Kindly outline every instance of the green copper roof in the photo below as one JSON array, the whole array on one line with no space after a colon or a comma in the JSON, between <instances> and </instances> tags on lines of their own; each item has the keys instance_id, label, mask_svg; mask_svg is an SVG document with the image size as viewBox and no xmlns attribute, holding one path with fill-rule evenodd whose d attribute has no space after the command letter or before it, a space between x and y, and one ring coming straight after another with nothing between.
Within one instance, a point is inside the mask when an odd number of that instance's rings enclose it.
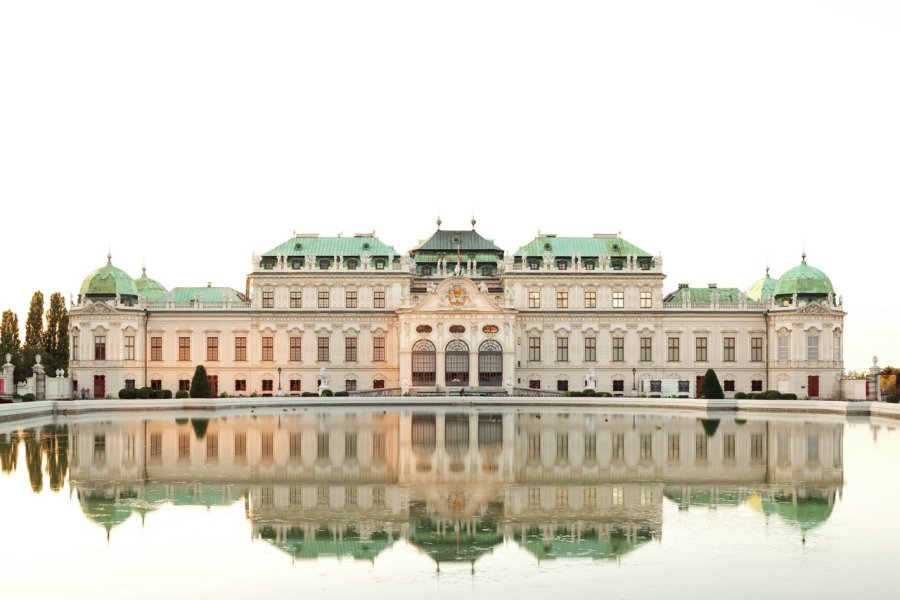
<instances>
[{"instance_id":1,"label":"green copper roof","mask_svg":"<svg viewBox=\"0 0 900 600\"><path fill-rule=\"evenodd\" d=\"M543 256L547 251L552 252L554 256L570 257L579 254L583 257L616 256L651 256L648 252L619 237L569 237L539 236L517 250L515 256Z\"/></svg>"},{"instance_id":2,"label":"green copper roof","mask_svg":"<svg viewBox=\"0 0 900 600\"><path fill-rule=\"evenodd\" d=\"M440 252L455 254L458 247L462 253L485 251L489 253L496 253L502 258L504 250L495 245L492 240L486 239L474 230L439 230L430 237L409 251L410 256L417 257L420 252Z\"/></svg>"},{"instance_id":3,"label":"green copper roof","mask_svg":"<svg viewBox=\"0 0 900 600\"><path fill-rule=\"evenodd\" d=\"M767 300L773 297L775 288L777 281L769 276L769 269L767 266L765 276L752 284L747 291L747 297L751 300L758 302Z\"/></svg>"},{"instance_id":4,"label":"green copper roof","mask_svg":"<svg viewBox=\"0 0 900 600\"><path fill-rule=\"evenodd\" d=\"M302 257L311 254L317 256L333 257L338 256L360 256L366 252L371 256L382 256L399 255L394 248L385 244L373 236L334 237L295 236L286 241L262 255L270 258L279 255Z\"/></svg>"},{"instance_id":5,"label":"green copper roof","mask_svg":"<svg viewBox=\"0 0 900 600\"><path fill-rule=\"evenodd\" d=\"M455 250L452 252L416 252L415 259L418 264L427 263L435 263L443 256L447 262L448 268L456 263L457 257ZM469 252L461 251L461 257L463 264L472 257L480 265L485 263L496 264L498 257L497 255L484 252ZM474 254L474 257L469 255Z\"/></svg>"},{"instance_id":6,"label":"green copper roof","mask_svg":"<svg viewBox=\"0 0 900 600\"><path fill-rule=\"evenodd\" d=\"M231 288L225 287L176 287L171 291L174 302L189 302L193 300L204 302L241 302L245 301L243 295L239 292Z\"/></svg>"},{"instance_id":7,"label":"green copper roof","mask_svg":"<svg viewBox=\"0 0 900 600\"><path fill-rule=\"evenodd\" d=\"M801 264L787 271L778 281L774 290L774 296L790 296L796 293L800 295L826 295L835 291L830 280L823 272L814 267L807 265L804 252Z\"/></svg>"},{"instance_id":8,"label":"green copper roof","mask_svg":"<svg viewBox=\"0 0 900 600\"><path fill-rule=\"evenodd\" d=\"M665 297L664 302L671 303L683 303L685 294L689 294L690 304L695 304L712 303L711 294L718 294L718 301L721 303L735 303L739 302L740 290L736 288L707 288L681 288Z\"/></svg>"},{"instance_id":9,"label":"green copper roof","mask_svg":"<svg viewBox=\"0 0 900 600\"><path fill-rule=\"evenodd\" d=\"M117 295L137 297L138 293L135 283L128 274L112 265L110 255L106 265L92 272L84 279L79 292L86 297L95 296L113 296Z\"/></svg>"},{"instance_id":10,"label":"green copper roof","mask_svg":"<svg viewBox=\"0 0 900 600\"><path fill-rule=\"evenodd\" d=\"M640 528L632 541L621 528L615 528L605 540L595 530L591 529L583 532L580 538L576 539L574 535L557 535L550 539L544 539L543 532L536 530L529 531L524 540L517 536L516 542L527 551L543 561L547 559L580 557L595 559L613 559L624 555L651 540L653 536L649 529Z\"/></svg>"},{"instance_id":11,"label":"green copper roof","mask_svg":"<svg viewBox=\"0 0 900 600\"><path fill-rule=\"evenodd\" d=\"M159 282L146 276L146 267L142 267L142 276L134 281L139 294L149 301L158 301L165 300L167 292L166 288Z\"/></svg>"}]
</instances>

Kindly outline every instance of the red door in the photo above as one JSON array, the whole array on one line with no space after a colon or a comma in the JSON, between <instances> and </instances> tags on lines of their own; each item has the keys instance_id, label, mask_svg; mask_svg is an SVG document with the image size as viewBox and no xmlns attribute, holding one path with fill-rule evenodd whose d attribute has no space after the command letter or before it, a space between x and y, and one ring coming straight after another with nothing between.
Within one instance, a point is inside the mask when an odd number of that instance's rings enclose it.
<instances>
[{"instance_id":1,"label":"red door","mask_svg":"<svg viewBox=\"0 0 900 600\"><path fill-rule=\"evenodd\" d=\"M94 375L94 398L98 398L101 399L105 397L105 375Z\"/></svg>"},{"instance_id":2,"label":"red door","mask_svg":"<svg viewBox=\"0 0 900 600\"><path fill-rule=\"evenodd\" d=\"M217 375L208 375L208 380L210 388L210 397L214 398L218 398L218 379Z\"/></svg>"},{"instance_id":3,"label":"red door","mask_svg":"<svg viewBox=\"0 0 900 600\"><path fill-rule=\"evenodd\" d=\"M815 398L819 396L819 376L808 376L808 396L811 398Z\"/></svg>"},{"instance_id":4,"label":"red door","mask_svg":"<svg viewBox=\"0 0 900 600\"><path fill-rule=\"evenodd\" d=\"M700 392L704 377L705 376L697 376L696 379L695 398L700 398Z\"/></svg>"}]
</instances>

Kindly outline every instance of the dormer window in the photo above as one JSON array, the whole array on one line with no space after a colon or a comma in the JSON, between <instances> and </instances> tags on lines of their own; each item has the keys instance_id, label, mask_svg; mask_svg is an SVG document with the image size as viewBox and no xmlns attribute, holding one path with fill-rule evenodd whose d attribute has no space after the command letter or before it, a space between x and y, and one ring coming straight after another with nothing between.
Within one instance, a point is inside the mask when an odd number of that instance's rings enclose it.
<instances>
[{"instance_id":1,"label":"dormer window","mask_svg":"<svg viewBox=\"0 0 900 600\"><path fill-rule=\"evenodd\" d=\"M565 270L567 269L567 265L566 261L562 260L561 260L557 262L557 269L560 270Z\"/></svg>"},{"instance_id":2,"label":"dormer window","mask_svg":"<svg viewBox=\"0 0 900 600\"><path fill-rule=\"evenodd\" d=\"M495 267L491 266L486 266L482 268L482 275L488 277L494 276L495 274Z\"/></svg>"},{"instance_id":3,"label":"dormer window","mask_svg":"<svg viewBox=\"0 0 900 600\"><path fill-rule=\"evenodd\" d=\"M363 250L368 250L370 249L370 245L368 242L364 242L362 246Z\"/></svg>"},{"instance_id":4,"label":"dormer window","mask_svg":"<svg viewBox=\"0 0 900 600\"><path fill-rule=\"evenodd\" d=\"M346 268L349 270L356 270L357 268L357 261L352 259L346 261Z\"/></svg>"},{"instance_id":5,"label":"dormer window","mask_svg":"<svg viewBox=\"0 0 900 600\"><path fill-rule=\"evenodd\" d=\"M651 265L649 260L643 260L639 262L640 266L640 270L649 270Z\"/></svg>"},{"instance_id":6,"label":"dormer window","mask_svg":"<svg viewBox=\"0 0 900 600\"><path fill-rule=\"evenodd\" d=\"M584 264L584 268L587 270L594 270L595 268L595 263L592 261L585 261Z\"/></svg>"},{"instance_id":7,"label":"dormer window","mask_svg":"<svg viewBox=\"0 0 900 600\"><path fill-rule=\"evenodd\" d=\"M302 268L302 261L299 259L295 259L291 261L291 265L293 269L298 270Z\"/></svg>"},{"instance_id":8,"label":"dormer window","mask_svg":"<svg viewBox=\"0 0 900 600\"><path fill-rule=\"evenodd\" d=\"M421 269L421 275L424 276L431 276L432 274L432 268L429 266L422 266Z\"/></svg>"},{"instance_id":9,"label":"dormer window","mask_svg":"<svg viewBox=\"0 0 900 600\"><path fill-rule=\"evenodd\" d=\"M295 244L294 248L297 252L298 251L302 250L302 243L299 243L299 242Z\"/></svg>"},{"instance_id":10,"label":"dormer window","mask_svg":"<svg viewBox=\"0 0 900 600\"><path fill-rule=\"evenodd\" d=\"M623 266L623 264L621 260L613 260L612 263L612 269L615 270L622 270Z\"/></svg>"},{"instance_id":11,"label":"dormer window","mask_svg":"<svg viewBox=\"0 0 900 600\"><path fill-rule=\"evenodd\" d=\"M529 269L532 270L538 270L541 264L537 261L532 261L530 262L529 263Z\"/></svg>"},{"instance_id":12,"label":"dormer window","mask_svg":"<svg viewBox=\"0 0 900 600\"><path fill-rule=\"evenodd\" d=\"M379 261L375 261L375 269L378 270L384 270L385 266L385 262L380 260Z\"/></svg>"},{"instance_id":13,"label":"dormer window","mask_svg":"<svg viewBox=\"0 0 900 600\"><path fill-rule=\"evenodd\" d=\"M330 261L327 259L323 259L319 261L319 268L322 270L326 270L328 269L330 265Z\"/></svg>"}]
</instances>

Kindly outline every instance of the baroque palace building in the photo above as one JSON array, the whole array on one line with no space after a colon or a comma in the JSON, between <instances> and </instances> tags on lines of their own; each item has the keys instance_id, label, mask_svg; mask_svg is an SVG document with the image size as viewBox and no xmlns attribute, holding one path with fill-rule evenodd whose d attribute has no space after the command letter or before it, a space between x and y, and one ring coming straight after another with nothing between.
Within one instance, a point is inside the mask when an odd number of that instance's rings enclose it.
<instances>
[{"instance_id":1,"label":"baroque palace building","mask_svg":"<svg viewBox=\"0 0 900 600\"><path fill-rule=\"evenodd\" d=\"M252 260L244 291L212 286L168 289L144 273L135 279L109 262L87 276L70 311L71 373L75 389L100 398L127 387L186 390L197 365L204 364L216 395L297 395L324 387L352 393L452 393L459 392L530 394L590 389L622 396L696 396L704 372L713 367L728 397L737 392L778 391L804 397L836 397L842 373L843 305L826 275L803 260L776 280L767 275L745 290L715 286L696 288L683 284L666 294L662 260L614 234L572 238L542 233L510 254L476 232L474 219L469 230L438 230L404 255L371 234L331 237L299 233Z\"/></svg>"}]
</instances>

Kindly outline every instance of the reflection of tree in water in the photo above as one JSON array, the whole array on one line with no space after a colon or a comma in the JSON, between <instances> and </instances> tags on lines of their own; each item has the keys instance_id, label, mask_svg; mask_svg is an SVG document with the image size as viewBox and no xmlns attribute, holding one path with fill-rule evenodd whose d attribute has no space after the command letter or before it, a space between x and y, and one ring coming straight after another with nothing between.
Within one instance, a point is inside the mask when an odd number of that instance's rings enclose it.
<instances>
[{"instance_id":1,"label":"reflection of tree in water","mask_svg":"<svg viewBox=\"0 0 900 600\"><path fill-rule=\"evenodd\" d=\"M42 459L41 444L37 429L29 429L24 434L24 439L26 455L26 460L31 486L35 493L41 493L43 486Z\"/></svg>"},{"instance_id":2,"label":"reflection of tree in water","mask_svg":"<svg viewBox=\"0 0 900 600\"><path fill-rule=\"evenodd\" d=\"M0 463L3 473L11 473L15 468L17 463L18 457L19 437L17 432L11 432L0 434Z\"/></svg>"},{"instance_id":3,"label":"reflection of tree in water","mask_svg":"<svg viewBox=\"0 0 900 600\"><path fill-rule=\"evenodd\" d=\"M69 444L68 427L64 425L50 425L42 428L41 433L41 444L43 452L47 454L47 472L49 476L50 490L59 491L62 487L65 480L68 468L68 456Z\"/></svg>"}]
</instances>

